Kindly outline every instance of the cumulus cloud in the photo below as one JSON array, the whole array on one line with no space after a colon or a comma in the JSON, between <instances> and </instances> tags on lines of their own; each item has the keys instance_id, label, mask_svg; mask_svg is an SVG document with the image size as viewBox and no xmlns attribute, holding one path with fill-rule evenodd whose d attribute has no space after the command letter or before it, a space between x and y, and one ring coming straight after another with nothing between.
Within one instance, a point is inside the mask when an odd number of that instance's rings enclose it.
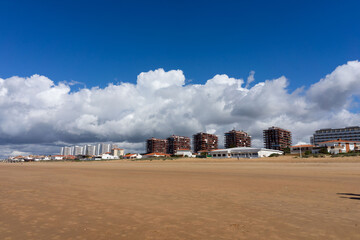
<instances>
[{"instance_id":1,"label":"cumulus cloud","mask_svg":"<svg viewBox=\"0 0 360 240\"><path fill-rule=\"evenodd\" d=\"M45 76L36 75L26 78L16 76L0 80L0 155L8 154L14 151L50 153L65 143L71 144L104 141L118 142L132 150L143 151L145 139L151 137L165 138L172 134L189 136L202 130L218 134L221 146L224 132L234 128L247 131L252 135L254 146L262 146L262 130L274 125L293 131L293 142L309 142L309 136L317 129L325 127L343 127L349 125L358 125L360 115L351 111L352 104L360 93L360 63L356 60L338 67L331 73L305 90L301 88L294 91L288 89L289 82L284 76L258 83L251 87L255 72L251 71L244 87L244 80L230 77L224 74L216 75L204 84L185 84L185 74L180 70L166 71L162 69L140 73L135 84L131 83L108 84L105 88L83 88L72 92L70 84L63 82L56 84Z\"/></svg>"},{"instance_id":2,"label":"cumulus cloud","mask_svg":"<svg viewBox=\"0 0 360 240\"><path fill-rule=\"evenodd\" d=\"M308 96L312 101L315 104L321 109L328 110L335 109L339 109L343 108L345 104L350 103L351 97L355 96L360 94L360 62L356 61L351 61L346 64L339 66L330 74L326 75L327 76L311 86L308 92Z\"/></svg>"}]
</instances>

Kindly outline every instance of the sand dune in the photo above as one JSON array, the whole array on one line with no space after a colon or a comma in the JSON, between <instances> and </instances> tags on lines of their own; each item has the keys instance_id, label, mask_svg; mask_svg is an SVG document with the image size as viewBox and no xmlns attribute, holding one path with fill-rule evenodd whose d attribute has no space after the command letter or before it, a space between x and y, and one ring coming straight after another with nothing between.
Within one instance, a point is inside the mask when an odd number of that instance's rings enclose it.
<instances>
[{"instance_id":1,"label":"sand dune","mask_svg":"<svg viewBox=\"0 0 360 240\"><path fill-rule=\"evenodd\" d=\"M202 160L186 159L166 161L66 162L12 164L8 163L0 163L0 239L360 239L360 158L320 159L298 159L282 157L275 159L242 160Z\"/></svg>"}]
</instances>

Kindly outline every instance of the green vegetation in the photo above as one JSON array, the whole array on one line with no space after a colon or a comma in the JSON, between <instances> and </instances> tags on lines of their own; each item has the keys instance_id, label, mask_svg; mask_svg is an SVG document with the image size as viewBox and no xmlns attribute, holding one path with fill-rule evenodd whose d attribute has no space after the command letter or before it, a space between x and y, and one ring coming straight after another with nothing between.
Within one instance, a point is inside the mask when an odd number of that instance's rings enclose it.
<instances>
[{"instance_id":1,"label":"green vegetation","mask_svg":"<svg viewBox=\"0 0 360 240\"><path fill-rule=\"evenodd\" d=\"M319 150L319 153L324 154L329 154L329 153L326 147L322 148Z\"/></svg>"},{"instance_id":2,"label":"green vegetation","mask_svg":"<svg viewBox=\"0 0 360 240\"><path fill-rule=\"evenodd\" d=\"M284 155L289 154L290 154L291 150L290 152L290 147L287 147L282 150L284 153Z\"/></svg>"},{"instance_id":3,"label":"green vegetation","mask_svg":"<svg viewBox=\"0 0 360 240\"><path fill-rule=\"evenodd\" d=\"M360 156L360 153L358 152L351 152L353 151L346 153L332 154L331 157L347 157Z\"/></svg>"},{"instance_id":4,"label":"green vegetation","mask_svg":"<svg viewBox=\"0 0 360 240\"><path fill-rule=\"evenodd\" d=\"M279 157L280 155L281 154L273 153L268 156L270 157Z\"/></svg>"}]
</instances>

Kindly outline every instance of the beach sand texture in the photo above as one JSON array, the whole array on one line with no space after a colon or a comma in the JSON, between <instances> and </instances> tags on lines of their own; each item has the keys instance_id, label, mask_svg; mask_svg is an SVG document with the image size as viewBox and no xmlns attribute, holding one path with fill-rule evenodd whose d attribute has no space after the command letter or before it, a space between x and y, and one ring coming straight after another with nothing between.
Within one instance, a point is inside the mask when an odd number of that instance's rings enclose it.
<instances>
[{"instance_id":1,"label":"beach sand texture","mask_svg":"<svg viewBox=\"0 0 360 240\"><path fill-rule=\"evenodd\" d=\"M271 159L251 161L204 160L148 161L78 162L0 163L0 239L244 239L360 239L360 160L355 158L341 159L319 159L293 160L285 158L276 158L272 164Z\"/></svg>"}]
</instances>

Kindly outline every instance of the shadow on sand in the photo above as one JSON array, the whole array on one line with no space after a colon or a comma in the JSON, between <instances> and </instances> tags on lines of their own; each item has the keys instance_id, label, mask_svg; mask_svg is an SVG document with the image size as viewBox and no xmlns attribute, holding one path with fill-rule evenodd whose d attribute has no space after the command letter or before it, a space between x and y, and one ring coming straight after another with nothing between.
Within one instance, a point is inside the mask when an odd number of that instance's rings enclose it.
<instances>
[{"instance_id":1,"label":"shadow on sand","mask_svg":"<svg viewBox=\"0 0 360 240\"><path fill-rule=\"evenodd\" d=\"M344 198L356 200L360 200L360 194L348 193L338 193L336 194L341 195L340 198Z\"/></svg>"}]
</instances>

